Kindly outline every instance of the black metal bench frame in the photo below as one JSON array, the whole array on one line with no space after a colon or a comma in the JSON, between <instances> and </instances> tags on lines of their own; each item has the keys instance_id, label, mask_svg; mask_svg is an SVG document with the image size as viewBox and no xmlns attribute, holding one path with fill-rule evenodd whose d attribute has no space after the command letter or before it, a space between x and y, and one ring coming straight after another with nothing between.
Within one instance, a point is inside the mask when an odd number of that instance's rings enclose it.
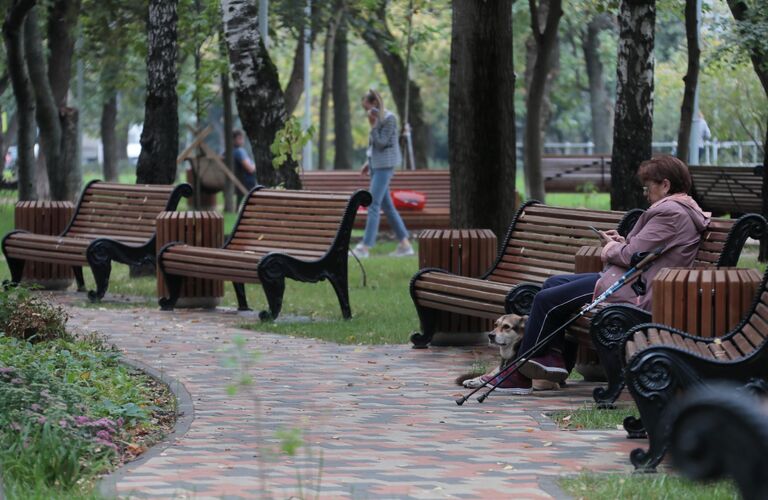
<instances>
[{"instance_id":1,"label":"black metal bench frame","mask_svg":"<svg viewBox=\"0 0 768 500\"><path fill-rule=\"evenodd\" d=\"M269 311L264 310L259 313L260 319L265 321L277 318L281 312L285 287L285 279L290 278L297 281L314 283L327 279L331 284L338 298L344 319L351 319L348 285L348 250L353 226L358 207L369 206L372 201L372 195L367 190L356 190L350 197L340 221L336 236L324 256L315 260L304 260L283 252L271 252L262 257L257 266L258 277L267 299ZM172 311L180 295L184 276L171 274L167 272L163 264L163 254L175 245L184 244L179 242L171 242L163 246L158 255L158 262L168 288L168 297L159 298L159 305L163 311ZM230 236L221 248L225 250L236 234L249 201L253 195L265 187L258 185L251 190L243 202L235 225ZM238 310L245 311L249 310L243 282L233 282L238 304Z\"/></svg>"},{"instance_id":2,"label":"black metal bench frame","mask_svg":"<svg viewBox=\"0 0 768 500\"><path fill-rule=\"evenodd\" d=\"M604 407L612 405L620 394L624 386L623 369L624 347L626 339L629 338L629 330L634 326L651 321L651 314L643 309L627 304L613 304L607 306L595 314L590 324L590 334L594 345L606 374L607 386L594 388L593 395L595 402ZM763 217L757 214L747 214L738 219L729 232L724 248L717 262L718 267L736 266L747 238L758 239L766 234L768 225Z\"/></svg>"},{"instance_id":3,"label":"black metal bench frame","mask_svg":"<svg viewBox=\"0 0 768 500\"><path fill-rule=\"evenodd\" d=\"M636 449L631 452L630 460L638 470L654 470L665 454L669 440L669 424L667 418L670 403L689 390L715 380L727 380L746 383L752 379L768 379L768 331L765 331L763 343L750 353L737 359L721 360L706 358L699 353L675 346L664 344L651 345L639 351L625 362L624 376L626 385L637 405L641 418L627 417L624 421L624 427L630 438L648 437L649 450ZM627 338L631 338L637 331L652 328L660 328L695 342L707 344L716 344L729 341L738 334L756 313L759 305L765 307L761 299L768 281L767 270L749 312L737 326L722 337L712 338L697 337L664 325L650 323L639 325L629 330Z\"/></svg>"},{"instance_id":4,"label":"black metal bench frame","mask_svg":"<svg viewBox=\"0 0 768 500\"><path fill-rule=\"evenodd\" d=\"M410 295L417 311L421 327L421 332L417 332L411 335L410 339L416 348L424 348L429 344L435 333L437 318L437 310L419 305L416 290L415 283L424 273L437 272L448 274L452 274L444 269L436 268L425 268L419 270L412 278L409 285ZM541 290L541 285L534 283L520 283L516 285L511 285L505 299L505 310L507 314L512 313L523 315L529 314L532 305L534 296ZM542 203L537 200L530 200L518 208L506 233L503 244L500 249L494 264L478 279L485 280L490 276L502 261L518 220L528 206ZM622 235L626 236L643 213L643 209L633 209L624 214L617 227L617 231Z\"/></svg>"},{"instance_id":5,"label":"black metal bench frame","mask_svg":"<svg viewBox=\"0 0 768 500\"><path fill-rule=\"evenodd\" d=\"M90 301L97 302L103 298L108 288L112 261L132 266L150 266L154 268L156 264L156 232L146 242L140 245L127 244L111 238L100 237L92 240L86 249L86 257L93 274L96 285L96 290L90 290L87 294ZM0 244L11 273L11 284L21 283L25 260L8 257L5 248L6 240L14 234L30 232L25 230L14 230L5 235ZM168 199L165 207L165 211L172 211L176 209L182 197L189 198L193 193L192 187L186 183L181 183L175 187ZM80 212L81 206L89 187L102 181L92 180L84 187L71 220L59 237L67 237L67 233L72 226ZM86 292L82 267L78 266L73 266L78 292Z\"/></svg>"}]
</instances>

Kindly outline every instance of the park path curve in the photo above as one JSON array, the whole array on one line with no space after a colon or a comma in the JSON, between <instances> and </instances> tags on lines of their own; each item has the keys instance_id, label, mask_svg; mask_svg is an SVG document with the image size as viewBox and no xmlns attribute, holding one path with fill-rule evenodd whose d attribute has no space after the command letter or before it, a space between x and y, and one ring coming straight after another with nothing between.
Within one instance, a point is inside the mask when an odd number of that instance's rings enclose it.
<instances>
[{"instance_id":1,"label":"park path curve","mask_svg":"<svg viewBox=\"0 0 768 500\"><path fill-rule=\"evenodd\" d=\"M463 392L452 382L456 375L467 370L479 355L489 355L488 349L454 348L411 349L408 345L370 346L344 346L320 341L239 329L236 325L244 320L233 311L177 311L172 313L143 309L70 308L70 325L88 331L101 331L122 350L127 358L138 361L181 383L189 392L194 410L185 432L172 437L166 449L154 449L104 480L122 498L257 498L263 480L272 498L315 497L317 488L309 485L320 474L320 498L563 498L555 482L557 476L585 471L629 471L628 452L640 443L628 441L620 431L561 431L543 414L553 409L575 408L589 400L593 385L580 382L564 390L523 397L492 395L483 405L471 401L459 408L453 400ZM241 391L232 397L226 390L239 376L222 361L236 350L234 336L246 338L246 349L259 351L261 356L248 373L254 378L254 398ZM269 447L276 448L278 429L301 428L311 456L302 451L295 457L280 455L265 457L266 465L260 469L257 453L260 434ZM298 491L300 471L304 490Z\"/></svg>"}]
</instances>

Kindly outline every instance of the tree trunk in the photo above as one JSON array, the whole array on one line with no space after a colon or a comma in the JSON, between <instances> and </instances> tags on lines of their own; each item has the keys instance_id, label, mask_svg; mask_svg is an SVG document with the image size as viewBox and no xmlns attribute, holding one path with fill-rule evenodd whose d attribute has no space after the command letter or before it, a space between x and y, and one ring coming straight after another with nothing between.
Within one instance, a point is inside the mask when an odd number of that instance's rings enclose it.
<instances>
[{"instance_id":1,"label":"tree trunk","mask_svg":"<svg viewBox=\"0 0 768 500\"><path fill-rule=\"evenodd\" d=\"M50 83L56 107L65 107L67 103L67 97L70 81L75 39L72 35L77 24L81 0L54 0L49 8L48 23L48 45L49 49L48 66L48 79Z\"/></svg>"},{"instance_id":2,"label":"tree trunk","mask_svg":"<svg viewBox=\"0 0 768 500\"><path fill-rule=\"evenodd\" d=\"M223 118L224 124L223 128L224 146L224 162L228 169L234 174L233 145L233 125L232 94L230 85L228 72L224 71L221 76L221 80L223 107ZM226 186L224 194L224 208L225 212L235 212L237 208L235 200L237 199L234 194L234 184L228 180Z\"/></svg>"},{"instance_id":3,"label":"tree trunk","mask_svg":"<svg viewBox=\"0 0 768 500\"><path fill-rule=\"evenodd\" d=\"M118 144L116 131L117 115L117 94L114 90L105 100L102 106L102 112L101 116L100 127L103 151L103 175L105 180L111 182L116 182L118 179Z\"/></svg>"},{"instance_id":4,"label":"tree trunk","mask_svg":"<svg viewBox=\"0 0 768 500\"><path fill-rule=\"evenodd\" d=\"M126 122L122 124L118 123L116 128L117 140L117 153L118 163L121 161L127 161L128 157L127 148L129 139L128 134L129 134L130 124ZM121 108L120 103L120 95L118 92L118 116Z\"/></svg>"},{"instance_id":5,"label":"tree trunk","mask_svg":"<svg viewBox=\"0 0 768 500\"><path fill-rule=\"evenodd\" d=\"M479 2L475 0L453 0L450 79L449 84L449 148L451 176L451 225L455 228L491 228L501 243L515 210L515 128L514 95L515 74L513 64L512 1Z\"/></svg>"},{"instance_id":6,"label":"tree trunk","mask_svg":"<svg viewBox=\"0 0 768 500\"><path fill-rule=\"evenodd\" d=\"M768 98L768 51L764 45L752 45L747 47L754 69L763 88L766 98ZM768 218L768 125L766 128L766 137L763 143L763 171L762 194L762 215ZM739 24L745 22L747 18L748 6L743 0L726 0L734 18ZM768 261L768 235L764 235L761 239L759 259L762 263Z\"/></svg>"},{"instance_id":7,"label":"tree trunk","mask_svg":"<svg viewBox=\"0 0 768 500\"><path fill-rule=\"evenodd\" d=\"M176 69L177 47L177 0L150 0L147 26L148 38L147 69L147 91L144 124L141 136L141 152L139 156L137 168L137 183L170 184L174 183L176 175L176 159L178 152L179 136L178 103L176 90L177 76Z\"/></svg>"},{"instance_id":8,"label":"tree trunk","mask_svg":"<svg viewBox=\"0 0 768 500\"><path fill-rule=\"evenodd\" d=\"M338 170L353 168L353 141L352 137L348 80L347 19L346 13L341 19L336 35L335 40L333 66L333 96L335 149L334 168Z\"/></svg>"},{"instance_id":9,"label":"tree trunk","mask_svg":"<svg viewBox=\"0 0 768 500\"><path fill-rule=\"evenodd\" d=\"M544 200L544 182L541 169L542 143L542 105L545 95L547 79L550 72L552 57L552 52L556 47L558 38L557 33L559 21L562 16L562 0L541 0L542 16L539 15L536 0L529 0L529 7L531 14L531 26L536 44L536 57L526 99L525 143L524 142L525 160L524 168L527 190L530 197L534 199ZM546 17L543 31L540 25L544 13Z\"/></svg>"},{"instance_id":10,"label":"tree trunk","mask_svg":"<svg viewBox=\"0 0 768 500\"><path fill-rule=\"evenodd\" d=\"M296 108L303 92L304 83L303 72L304 46L305 44L304 29L300 28L299 36L295 50L291 75L285 89L285 103L287 115L291 116Z\"/></svg>"},{"instance_id":11,"label":"tree trunk","mask_svg":"<svg viewBox=\"0 0 768 500\"><path fill-rule=\"evenodd\" d=\"M341 15L343 15L343 4L337 4L338 9L335 15L329 20L324 47L324 61L323 78L321 94L318 141L318 170L326 170L327 150L328 120L328 112L330 95L333 85L333 66L335 38Z\"/></svg>"},{"instance_id":12,"label":"tree trunk","mask_svg":"<svg viewBox=\"0 0 768 500\"><path fill-rule=\"evenodd\" d=\"M374 52L384 71L403 126L407 118L411 126L415 166L420 169L427 168L431 147L431 132L429 126L424 120L423 102L420 96L420 87L407 77L405 63L398 53L390 49L397 44L387 25L385 3L381 3L379 8L371 10L372 18L366 22L360 15L350 16L350 21L354 23L363 39ZM405 117L405 99L406 81L410 86L409 117Z\"/></svg>"},{"instance_id":13,"label":"tree trunk","mask_svg":"<svg viewBox=\"0 0 768 500\"><path fill-rule=\"evenodd\" d=\"M75 197L70 197L67 188L67 173L61 160L62 130L58 109L49 83L42 44L42 39L37 28L37 22L36 9L32 9L28 14L25 26L25 48L27 55L27 64L36 102L36 118L40 134L41 150L44 154L46 168L48 176L51 197L55 200L69 200Z\"/></svg>"},{"instance_id":14,"label":"tree trunk","mask_svg":"<svg viewBox=\"0 0 768 500\"><path fill-rule=\"evenodd\" d=\"M654 0L622 0L618 17L619 33L617 72L617 96L614 123L614 138L611 171L611 209L623 211L647 205L635 173L640 163L651 158L652 146L654 67L654 34L656 9Z\"/></svg>"},{"instance_id":15,"label":"tree trunk","mask_svg":"<svg viewBox=\"0 0 768 500\"><path fill-rule=\"evenodd\" d=\"M270 148L278 131L282 129L287 118L284 95L279 83L277 70L264 45L257 24L257 7L249 0L221 0L225 35L239 116L251 143L258 183L267 186L274 186L283 181L287 189L301 189L301 184L297 171L297 163L292 159L286 161L277 174L272 164L273 157Z\"/></svg>"},{"instance_id":16,"label":"tree trunk","mask_svg":"<svg viewBox=\"0 0 768 500\"><path fill-rule=\"evenodd\" d=\"M610 152L612 147L612 130L613 106L606 87L603 68L599 55L600 43L599 36L600 32L613 26L612 18L606 14L599 14L592 18L582 36L582 45L589 85L591 120L592 135L595 147L594 152L600 154L606 154Z\"/></svg>"},{"instance_id":17,"label":"tree trunk","mask_svg":"<svg viewBox=\"0 0 768 500\"><path fill-rule=\"evenodd\" d=\"M17 156L17 162L19 201L32 200L37 199L36 188L36 171L34 151L35 137L35 105L34 94L27 69L24 42L24 29L26 16L35 3L35 0L15 0L9 9L3 25L3 32L6 49L8 69L16 102L18 119Z\"/></svg>"},{"instance_id":18,"label":"tree trunk","mask_svg":"<svg viewBox=\"0 0 768 500\"><path fill-rule=\"evenodd\" d=\"M698 80L700 51L698 35L697 0L686 0L685 7L685 22L688 60L687 65L687 72L684 78L684 93L681 108L678 141L677 157L687 163L689 159L689 149L693 119L695 94Z\"/></svg>"}]
</instances>

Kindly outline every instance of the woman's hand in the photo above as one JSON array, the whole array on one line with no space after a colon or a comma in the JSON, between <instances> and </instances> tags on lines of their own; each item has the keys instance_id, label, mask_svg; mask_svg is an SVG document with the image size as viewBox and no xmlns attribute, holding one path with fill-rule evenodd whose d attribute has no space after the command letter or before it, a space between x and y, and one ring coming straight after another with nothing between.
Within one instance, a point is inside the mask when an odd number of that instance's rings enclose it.
<instances>
[{"instance_id":1,"label":"woman's hand","mask_svg":"<svg viewBox=\"0 0 768 500\"><path fill-rule=\"evenodd\" d=\"M377 108L370 108L367 112L367 116L370 127L374 127L378 121L378 113L379 113Z\"/></svg>"},{"instance_id":2,"label":"woman's hand","mask_svg":"<svg viewBox=\"0 0 768 500\"><path fill-rule=\"evenodd\" d=\"M612 230L605 231L601 232L604 236L603 243L607 243L611 241L615 241L622 244L626 242L625 238L618 233L618 231L612 229Z\"/></svg>"},{"instance_id":3,"label":"woman's hand","mask_svg":"<svg viewBox=\"0 0 768 500\"><path fill-rule=\"evenodd\" d=\"M369 165L367 161L361 168L360 170L360 174L363 175L367 175L369 172Z\"/></svg>"}]
</instances>

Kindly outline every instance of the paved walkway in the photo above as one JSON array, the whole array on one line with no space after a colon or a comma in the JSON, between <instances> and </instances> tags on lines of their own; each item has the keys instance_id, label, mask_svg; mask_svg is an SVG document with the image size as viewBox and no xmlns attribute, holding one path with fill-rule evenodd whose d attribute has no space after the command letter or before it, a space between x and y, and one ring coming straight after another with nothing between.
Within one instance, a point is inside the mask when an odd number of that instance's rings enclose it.
<instances>
[{"instance_id":1,"label":"paved walkway","mask_svg":"<svg viewBox=\"0 0 768 500\"><path fill-rule=\"evenodd\" d=\"M234 312L164 312L144 309L108 310L73 308L69 325L105 333L130 359L137 360L180 382L192 397L181 428L164 449L155 448L105 481L121 496L145 498L254 498L264 483L272 498L315 497L318 472L322 474L318 496L329 498L562 498L555 480L559 475L581 471L629 471L628 452L640 443L627 441L621 431L559 431L543 413L553 409L574 408L590 399L592 384L577 384L567 390L520 397L493 395L482 405L472 400L459 408L453 400L464 392L453 383L454 376L467 370L478 354L467 348L438 348L414 350L405 345L381 346L341 346L325 342L236 329L240 320ZM247 339L247 347L263 354L250 371L255 381L253 398L246 394L228 395L227 389L239 375L222 364L237 334ZM292 427L302 428L311 458L301 448L297 457L266 455L259 466L260 434L268 447L277 448L277 430ZM297 491L300 473L304 491Z\"/></svg>"}]
</instances>

